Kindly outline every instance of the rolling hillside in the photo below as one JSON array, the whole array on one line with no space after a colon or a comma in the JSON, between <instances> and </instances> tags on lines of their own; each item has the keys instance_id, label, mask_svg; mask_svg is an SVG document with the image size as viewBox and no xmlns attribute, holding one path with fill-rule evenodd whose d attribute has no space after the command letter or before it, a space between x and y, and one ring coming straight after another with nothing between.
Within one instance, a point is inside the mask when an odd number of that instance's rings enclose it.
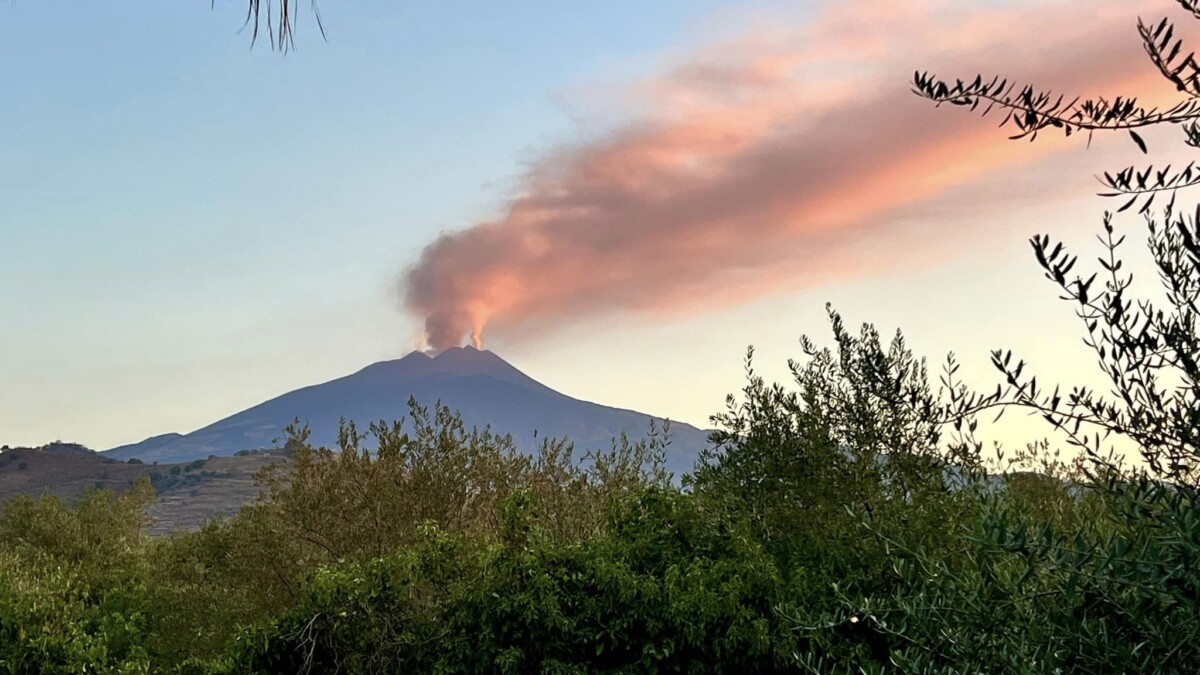
<instances>
[{"instance_id":1,"label":"rolling hillside","mask_svg":"<svg viewBox=\"0 0 1200 675\"><path fill-rule=\"evenodd\" d=\"M19 494L37 498L46 493L70 502L86 489L93 488L123 491L130 489L139 477L147 476L156 489L157 501L150 514L154 520L148 531L153 534L164 533L179 529L194 529L211 518L230 516L260 495L253 476L262 468L270 464L286 466L289 460L280 452L253 452L230 457L205 458L177 464L155 464L120 461L75 444L53 443L39 448L13 448L0 453L0 505Z\"/></svg>"}]
</instances>

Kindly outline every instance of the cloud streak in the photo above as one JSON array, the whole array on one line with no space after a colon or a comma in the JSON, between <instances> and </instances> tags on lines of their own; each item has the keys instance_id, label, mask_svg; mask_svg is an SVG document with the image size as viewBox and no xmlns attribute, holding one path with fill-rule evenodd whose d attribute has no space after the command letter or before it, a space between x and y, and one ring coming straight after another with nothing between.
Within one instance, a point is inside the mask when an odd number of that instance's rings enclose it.
<instances>
[{"instance_id":1,"label":"cloud streak","mask_svg":"<svg viewBox=\"0 0 1200 675\"><path fill-rule=\"evenodd\" d=\"M830 279L858 278L904 260L932 242L914 241L882 251L861 244L888 236L889 218L902 211L910 217L925 205L952 199L956 188L1019 169L1077 143L1056 140L1032 146L1004 141L1004 134L975 116L938 111L909 92L905 82L913 69L936 68L949 75L972 75L979 70L1032 77L1038 85L1105 94L1154 82L1131 27L1139 6L1114 0L1079 9L1076 3L1039 3L1001 9L955 9L956 5L876 0L828 10L798 29L752 28L739 38L705 47L628 90L642 113L596 139L550 150L535 161L499 217L440 237L428 245L402 280L405 307L423 320L426 345L438 350L494 334L517 339L558 323L615 313L659 316L703 311Z\"/></svg>"}]
</instances>

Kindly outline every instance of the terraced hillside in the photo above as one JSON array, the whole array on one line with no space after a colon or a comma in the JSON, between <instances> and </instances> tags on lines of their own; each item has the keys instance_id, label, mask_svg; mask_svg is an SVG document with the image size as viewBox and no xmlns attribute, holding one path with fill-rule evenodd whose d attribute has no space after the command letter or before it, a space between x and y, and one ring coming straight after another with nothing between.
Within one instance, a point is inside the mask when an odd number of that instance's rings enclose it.
<instances>
[{"instance_id":1,"label":"terraced hillside","mask_svg":"<svg viewBox=\"0 0 1200 675\"><path fill-rule=\"evenodd\" d=\"M271 464L286 464L288 460L280 451L249 452L229 457L215 457L174 464L148 464L115 460L76 444L54 443L38 448L11 448L0 452L0 504L18 495L37 497L47 493L69 502L86 489L94 488L124 491L132 488L138 477L148 476L159 497L152 514L155 519L150 532L165 533L177 529L194 529L209 519L232 515L243 505L256 499L260 493L254 478L259 469Z\"/></svg>"}]
</instances>

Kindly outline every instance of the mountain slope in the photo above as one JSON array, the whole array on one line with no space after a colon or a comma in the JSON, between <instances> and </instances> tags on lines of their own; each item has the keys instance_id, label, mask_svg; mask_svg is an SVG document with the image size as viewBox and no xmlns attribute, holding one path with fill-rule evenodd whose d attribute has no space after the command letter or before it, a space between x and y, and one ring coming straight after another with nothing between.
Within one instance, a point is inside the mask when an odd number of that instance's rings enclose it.
<instances>
[{"instance_id":1,"label":"mountain slope","mask_svg":"<svg viewBox=\"0 0 1200 675\"><path fill-rule=\"evenodd\" d=\"M417 351L399 360L376 363L350 375L326 383L298 389L238 413L186 435L166 434L110 450L105 454L116 459L138 458L144 461L177 462L232 454L240 450L276 447L287 423L296 418L309 422L314 444L334 446L339 418L346 417L364 426L373 421L404 418L410 396L429 408L439 401L461 412L467 425L491 425L494 430L512 434L520 447L532 450L538 438L568 436L579 450L609 448L613 438L625 432L632 440L646 436L653 418L643 413L600 405L571 398L533 380L491 352L467 347L448 350L434 357ZM697 452L706 445L706 433L689 425L672 423L667 467L677 474L692 468Z\"/></svg>"}]
</instances>

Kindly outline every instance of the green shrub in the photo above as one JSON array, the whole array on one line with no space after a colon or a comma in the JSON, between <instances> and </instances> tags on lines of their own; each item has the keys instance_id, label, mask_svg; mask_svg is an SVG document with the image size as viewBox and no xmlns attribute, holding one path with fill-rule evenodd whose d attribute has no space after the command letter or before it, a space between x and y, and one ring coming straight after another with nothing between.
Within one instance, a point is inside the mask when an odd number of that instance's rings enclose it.
<instances>
[{"instance_id":1,"label":"green shrub","mask_svg":"<svg viewBox=\"0 0 1200 675\"><path fill-rule=\"evenodd\" d=\"M145 508L152 498L147 481L141 480L132 492L120 496L108 491L86 491L71 507L52 497L11 499L0 512L0 672L149 672L147 644L153 640L154 606L143 577L140 555L146 540L142 530L146 522Z\"/></svg>"},{"instance_id":2,"label":"green shrub","mask_svg":"<svg viewBox=\"0 0 1200 675\"><path fill-rule=\"evenodd\" d=\"M686 670L690 672L768 672L794 669L795 638L772 608L783 599L784 588L772 560L745 528L716 520L687 495L654 489L613 503L605 534L578 542L564 542L541 531L530 494L518 493L505 502L502 541L491 545L428 525L410 548L367 563L326 568L318 574L303 603L273 624L242 636L234 670L287 672L562 672Z\"/></svg>"},{"instance_id":3,"label":"green shrub","mask_svg":"<svg viewBox=\"0 0 1200 675\"><path fill-rule=\"evenodd\" d=\"M814 651L847 670L877 671L891 663L906 672L959 672L966 663L995 672L1046 673L1079 672L1124 672L1157 673L1194 672L1200 663L1200 564L1200 524L1196 494L1144 479L1127 480L1114 477L1086 494L1071 497L1075 514L1062 518L1029 517L1021 497L1002 492L983 498L978 520L954 524L962 546L954 555L936 554L918 544L887 537L895 582L887 592L867 595L838 591L839 608L831 612L795 611L796 627L812 641ZM1059 487L1064 496L1076 491L1064 483Z\"/></svg>"},{"instance_id":4,"label":"green shrub","mask_svg":"<svg viewBox=\"0 0 1200 675\"><path fill-rule=\"evenodd\" d=\"M49 561L38 562L0 550L0 672L74 675L78 673L151 673L149 657L143 644L149 631L146 611L150 609L136 583L131 581L113 589L100 601L93 596L87 583L69 569Z\"/></svg>"}]
</instances>

